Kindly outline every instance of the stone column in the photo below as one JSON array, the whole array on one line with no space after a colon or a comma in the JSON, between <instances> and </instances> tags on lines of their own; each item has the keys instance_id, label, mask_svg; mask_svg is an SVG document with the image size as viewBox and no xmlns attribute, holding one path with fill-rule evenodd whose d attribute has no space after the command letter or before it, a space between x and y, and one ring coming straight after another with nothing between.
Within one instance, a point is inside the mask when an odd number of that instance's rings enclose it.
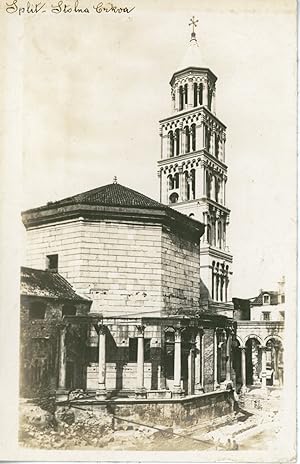
<instances>
[{"instance_id":1,"label":"stone column","mask_svg":"<svg viewBox=\"0 0 300 464\"><path fill-rule=\"evenodd\" d=\"M262 369L261 372L261 387L262 389L266 389L266 348L267 347L263 346L261 348L261 357L262 355L261 362Z\"/></svg>"},{"instance_id":2,"label":"stone column","mask_svg":"<svg viewBox=\"0 0 300 464\"><path fill-rule=\"evenodd\" d=\"M174 351L174 374L173 395L174 397L178 396L182 396L184 392L183 391L181 387L181 334L182 330L181 328L177 328L176 330L175 328Z\"/></svg>"},{"instance_id":3,"label":"stone column","mask_svg":"<svg viewBox=\"0 0 300 464\"><path fill-rule=\"evenodd\" d=\"M59 366L59 374L58 387L61 391L66 389L66 354L66 327L62 327L60 333L60 345Z\"/></svg>"},{"instance_id":4,"label":"stone column","mask_svg":"<svg viewBox=\"0 0 300 464\"><path fill-rule=\"evenodd\" d=\"M193 343L192 342L188 357L188 395L193 395L195 391L195 348Z\"/></svg>"},{"instance_id":5,"label":"stone column","mask_svg":"<svg viewBox=\"0 0 300 464\"><path fill-rule=\"evenodd\" d=\"M226 341L226 380L227 382L231 380L231 343L232 337L230 332L228 330L226 333L227 338Z\"/></svg>"},{"instance_id":6,"label":"stone column","mask_svg":"<svg viewBox=\"0 0 300 464\"><path fill-rule=\"evenodd\" d=\"M241 390L242 392L245 391L246 387L246 348L244 347L240 347L241 353L241 377L242 383Z\"/></svg>"},{"instance_id":7,"label":"stone column","mask_svg":"<svg viewBox=\"0 0 300 464\"><path fill-rule=\"evenodd\" d=\"M146 390L144 386L144 333L145 327L141 325L137 326L136 326L138 333L137 355L137 381L136 396L141 397L146 397Z\"/></svg>"},{"instance_id":8,"label":"stone column","mask_svg":"<svg viewBox=\"0 0 300 464\"><path fill-rule=\"evenodd\" d=\"M106 352L105 348L106 336L106 328L103 324L99 323L98 327L99 345L98 347L99 351L98 377L98 388L96 394L96 399L106 399L107 395L106 386Z\"/></svg>"},{"instance_id":9,"label":"stone column","mask_svg":"<svg viewBox=\"0 0 300 464\"><path fill-rule=\"evenodd\" d=\"M218 336L217 331L218 329L216 328L214 332L214 389L218 389L219 388L218 377Z\"/></svg>"},{"instance_id":10,"label":"stone column","mask_svg":"<svg viewBox=\"0 0 300 464\"><path fill-rule=\"evenodd\" d=\"M203 393L203 339L203 330L201 329L197 332L196 339L195 361L195 394L199 394Z\"/></svg>"}]
</instances>

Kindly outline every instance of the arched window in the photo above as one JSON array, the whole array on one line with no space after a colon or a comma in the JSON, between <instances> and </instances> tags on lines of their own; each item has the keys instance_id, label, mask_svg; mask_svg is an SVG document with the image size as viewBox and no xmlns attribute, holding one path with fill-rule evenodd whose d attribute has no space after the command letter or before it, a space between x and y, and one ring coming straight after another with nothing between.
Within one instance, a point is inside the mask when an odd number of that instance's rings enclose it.
<instances>
[{"instance_id":1,"label":"arched window","mask_svg":"<svg viewBox=\"0 0 300 464\"><path fill-rule=\"evenodd\" d=\"M177 193L175 193L175 192L171 194L169 198L169 202L173 204L178 202L179 197Z\"/></svg>"},{"instance_id":2,"label":"arched window","mask_svg":"<svg viewBox=\"0 0 300 464\"><path fill-rule=\"evenodd\" d=\"M196 107L198 102L197 101L198 86L197 83L194 83L193 86L193 93L194 101L193 106Z\"/></svg>"},{"instance_id":3,"label":"arched window","mask_svg":"<svg viewBox=\"0 0 300 464\"><path fill-rule=\"evenodd\" d=\"M211 146L211 131L206 125L205 128L205 146L207 151L210 152Z\"/></svg>"},{"instance_id":4,"label":"arched window","mask_svg":"<svg viewBox=\"0 0 300 464\"><path fill-rule=\"evenodd\" d=\"M219 154L219 144L220 140L218 135L216 133L215 136L215 155L218 160Z\"/></svg>"},{"instance_id":5,"label":"arched window","mask_svg":"<svg viewBox=\"0 0 300 464\"><path fill-rule=\"evenodd\" d=\"M191 181L190 184L191 188L190 195L190 199L195 199L195 169L192 169L190 173L190 177Z\"/></svg>"},{"instance_id":6,"label":"arched window","mask_svg":"<svg viewBox=\"0 0 300 464\"><path fill-rule=\"evenodd\" d=\"M187 106L188 100L188 84L186 83L184 87L184 98L185 96L184 101Z\"/></svg>"},{"instance_id":7,"label":"arched window","mask_svg":"<svg viewBox=\"0 0 300 464\"><path fill-rule=\"evenodd\" d=\"M201 82L199 85L199 104L202 105L203 103L203 85Z\"/></svg>"},{"instance_id":8,"label":"arched window","mask_svg":"<svg viewBox=\"0 0 300 464\"><path fill-rule=\"evenodd\" d=\"M75 316L76 314L76 307L74 305L70 304L64 304L62 310L62 316Z\"/></svg>"},{"instance_id":9,"label":"arched window","mask_svg":"<svg viewBox=\"0 0 300 464\"><path fill-rule=\"evenodd\" d=\"M189 200L190 190L189 179L189 175L188 171L185 171L184 174L184 183L183 198L184 202L186 200Z\"/></svg>"},{"instance_id":10,"label":"arched window","mask_svg":"<svg viewBox=\"0 0 300 464\"><path fill-rule=\"evenodd\" d=\"M189 217L193 218L195 216L194 213L190 213L189 216Z\"/></svg>"},{"instance_id":11,"label":"arched window","mask_svg":"<svg viewBox=\"0 0 300 464\"><path fill-rule=\"evenodd\" d=\"M168 135L169 137L169 157L173 157L174 155L174 138L173 131L170 131Z\"/></svg>"},{"instance_id":12,"label":"arched window","mask_svg":"<svg viewBox=\"0 0 300 464\"><path fill-rule=\"evenodd\" d=\"M211 110L212 96L212 90L209 90L208 93L208 109Z\"/></svg>"},{"instance_id":13,"label":"arched window","mask_svg":"<svg viewBox=\"0 0 300 464\"><path fill-rule=\"evenodd\" d=\"M179 187L179 173L175 173L174 178L173 188L174 188L178 189Z\"/></svg>"},{"instance_id":14,"label":"arched window","mask_svg":"<svg viewBox=\"0 0 300 464\"><path fill-rule=\"evenodd\" d=\"M180 151L180 132L178 127L175 131L175 152L176 156L178 156Z\"/></svg>"},{"instance_id":15,"label":"arched window","mask_svg":"<svg viewBox=\"0 0 300 464\"><path fill-rule=\"evenodd\" d=\"M171 174L169 174L168 177L168 186L169 190L172 190L173 188L173 178Z\"/></svg>"},{"instance_id":16,"label":"arched window","mask_svg":"<svg viewBox=\"0 0 300 464\"><path fill-rule=\"evenodd\" d=\"M210 200L211 194L211 178L208 172L206 172L206 194L207 198L209 198Z\"/></svg>"},{"instance_id":17,"label":"arched window","mask_svg":"<svg viewBox=\"0 0 300 464\"><path fill-rule=\"evenodd\" d=\"M190 136L189 127L187 126L186 125L184 129L185 141L185 153L191 152L190 151Z\"/></svg>"},{"instance_id":18,"label":"arched window","mask_svg":"<svg viewBox=\"0 0 300 464\"><path fill-rule=\"evenodd\" d=\"M193 123L191 127L191 141L192 151L195 151L196 149L196 125Z\"/></svg>"},{"instance_id":19,"label":"arched window","mask_svg":"<svg viewBox=\"0 0 300 464\"><path fill-rule=\"evenodd\" d=\"M215 294L215 261L212 261L212 296L211 294L213 301L215 297L214 292Z\"/></svg>"},{"instance_id":20,"label":"arched window","mask_svg":"<svg viewBox=\"0 0 300 464\"><path fill-rule=\"evenodd\" d=\"M218 247L221 248L222 244L222 224L220 220L218 222Z\"/></svg>"},{"instance_id":21,"label":"arched window","mask_svg":"<svg viewBox=\"0 0 300 464\"><path fill-rule=\"evenodd\" d=\"M35 302L31 304L29 308L29 318L30 320L39 319L43 319L45 318L46 308L46 304L41 302Z\"/></svg>"},{"instance_id":22,"label":"arched window","mask_svg":"<svg viewBox=\"0 0 300 464\"><path fill-rule=\"evenodd\" d=\"M206 231L207 235L207 241L210 245L211 243L211 227L208 223Z\"/></svg>"},{"instance_id":23,"label":"arched window","mask_svg":"<svg viewBox=\"0 0 300 464\"><path fill-rule=\"evenodd\" d=\"M215 201L218 202L219 200L220 183L216 178L215 180Z\"/></svg>"},{"instance_id":24,"label":"arched window","mask_svg":"<svg viewBox=\"0 0 300 464\"><path fill-rule=\"evenodd\" d=\"M179 110L182 110L184 105L184 99L183 88L181 85L179 88Z\"/></svg>"}]
</instances>

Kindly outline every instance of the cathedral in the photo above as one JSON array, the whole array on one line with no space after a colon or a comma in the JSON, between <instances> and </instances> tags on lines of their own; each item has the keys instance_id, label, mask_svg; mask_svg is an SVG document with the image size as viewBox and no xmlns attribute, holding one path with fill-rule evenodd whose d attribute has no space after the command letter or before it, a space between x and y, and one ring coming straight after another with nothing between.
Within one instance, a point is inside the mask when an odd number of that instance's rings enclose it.
<instances>
[{"instance_id":1,"label":"cathedral","mask_svg":"<svg viewBox=\"0 0 300 464\"><path fill-rule=\"evenodd\" d=\"M124 401L130 399L144 405L160 404L161 408L172 408L172 415L189 416L195 406L210 416L232 412L233 402L231 390L227 388L234 380L231 352L236 330L231 315L230 290L232 257L225 242L230 210L226 206L227 167L225 163L225 126L215 115L216 85L217 76L202 63L192 19L193 30L184 62L171 78L172 114L160 121L161 154L158 163L160 203L118 183L116 178L113 183L23 212L22 218L27 234L26 265L22 272L21 345L22 366L21 383L27 382L26 388L20 388L29 395L42 386L50 385L62 396L75 389L82 389L93 402Z\"/></svg>"}]
</instances>

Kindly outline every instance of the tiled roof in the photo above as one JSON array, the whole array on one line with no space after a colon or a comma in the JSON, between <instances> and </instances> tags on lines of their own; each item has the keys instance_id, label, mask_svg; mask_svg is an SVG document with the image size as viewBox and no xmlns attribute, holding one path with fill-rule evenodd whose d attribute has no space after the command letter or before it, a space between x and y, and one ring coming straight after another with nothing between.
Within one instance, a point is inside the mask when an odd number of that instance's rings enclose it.
<instances>
[{"instance_id":1,"label":"tiled roof","mask_svg":"<svg viewBox=\"0 0 300 464\"><path fill-rule=\"evenodd\" d=\"M263 295L269 295L270 297L270 305L277 305L278 303L278 292L276 291L272 291L262 290L258 296L254 298L250 299L251 305L252 306L258 306L263 305Z\"/></svg>"},{"instance_id":2,"label":"tiled roof","mask_svg":"<svg viewBox=\"0 0 300 464\"><path fill-rule=\"evenodd\" d=\"M85 204L107 206L134 207L163 209L167 208L160 203L136 191L117 183L114 183L103 186L69 197L63 199L55 202L51 202L37 209L43 209L74 204Z\"/></svg>"},{"instance_id":3,"label":"tiled roof","mask_svg":"<svg viewBox=\"0 0 300 464\"><path fill-rule=\"evenodd\" d=\"M21 267L21 295L26 296L35 296L58 299L87 302L88 300L82 297L75 292L69 282L58 273L45 270L41 270L25 267Z\"/></svg>"}]
</instances>

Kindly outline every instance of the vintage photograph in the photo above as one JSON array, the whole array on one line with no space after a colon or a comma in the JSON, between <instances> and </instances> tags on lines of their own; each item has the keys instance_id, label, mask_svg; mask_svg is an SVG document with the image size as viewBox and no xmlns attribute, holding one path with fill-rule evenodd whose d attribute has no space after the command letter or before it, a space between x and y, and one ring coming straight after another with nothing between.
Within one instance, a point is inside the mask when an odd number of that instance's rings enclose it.
<instances>
[{"instance_id":1,"label":"vintage photograph","mask_svg":"<svg viewBox=\"0 0 300 464\"><path fill-rule=\"evenodd\" d=\"M154 452L164 460L260 462L293 462L296 458L296 225L297 221L296 72L296 3L292 1L162 1L94 2L87 0L31 3L15 0L1 6L1 21L6 21L7 30L17 31L13 44L19 51L15 70L11 57L6 69L17 73L20 168L18 230L19 255L17 331L18 362L17 439L18 456L34 457L40 452L51 461L59 450L74 460L88 458L90 452L107 452L105 460L129 459L133 451L144 460Z\"/></svg>"}]
</instances>

